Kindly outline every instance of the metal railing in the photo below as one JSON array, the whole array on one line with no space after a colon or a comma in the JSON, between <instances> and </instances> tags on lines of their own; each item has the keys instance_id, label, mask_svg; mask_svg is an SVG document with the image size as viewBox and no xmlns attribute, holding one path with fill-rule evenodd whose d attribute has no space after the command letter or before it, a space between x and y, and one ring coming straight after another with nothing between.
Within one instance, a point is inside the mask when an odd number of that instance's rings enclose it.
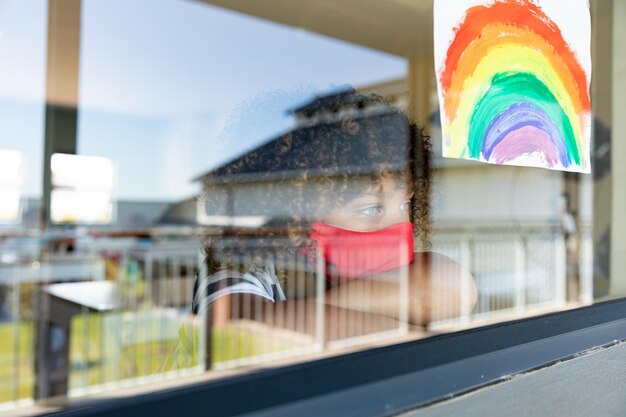
<instances>
[{"instance_id":1,"label":"metal railing","mask_svg":"<svg viewBox=\"0 0 626 417\"><path fill-rule=\"evenodd\" d=\"M276 362L303 355L384 341L392 341L410 334L408 277L406 271L387 278L384 286L364 280L356 285L335 285L333 299L325 289L327 283L323 264L314 265L315 283L307 282L311 266L297 250L291 258L272 258L272 262L283 265L290 263L285 294L291 302L274 304L246 294L217 300L210 314L193 315L190 311L195 276L204 274L199 242L163 244L132 244L121 248L92 246L73 254L30 257L4 257L0 270L0 409L32 403L38 378L36 335L38 326L48 313L36 294L43 289L65 282L102 282L112 286L108 307L99 309L80 304L70 322L66 341L69 354L67 396L77 396L204 372L207 368L222 369ZM478 294L475 306L470 310L462 296L458 304L439 308L457 312L448 318L430 323L429 330L440 330L460 324L527 315L545 308L561 308L566 304L567 257L565 237L557 231L480 233L437 233L432 240L432 250L447 255L473 276ZM579 300L584 303L592 301L592 259L591 236L587 233L580 238ZM231 264L242 266L254 263L248 249L231 260ZM392 299L393 310L382 311L377 302Z\"/></svg>"},{"instance_id":2,"label":"metal railing","mask_svg":"<svg viewBox=\"0 0 626 417\"><path fill-rule=\"evenodd\" d=\"M439 234L433 240L433 251L445 254L458 262L464 270L471 271L476 285L477 295L476 304L472 311L466 311L458 317L431 323L430 329L438 329L449 325L515 313L519 314L543 305L562 306L565 302L565 250L562 236L558 234L542 233L527 235L516 233L499 233L471 235Z\"/></svg>"}]
</instances>

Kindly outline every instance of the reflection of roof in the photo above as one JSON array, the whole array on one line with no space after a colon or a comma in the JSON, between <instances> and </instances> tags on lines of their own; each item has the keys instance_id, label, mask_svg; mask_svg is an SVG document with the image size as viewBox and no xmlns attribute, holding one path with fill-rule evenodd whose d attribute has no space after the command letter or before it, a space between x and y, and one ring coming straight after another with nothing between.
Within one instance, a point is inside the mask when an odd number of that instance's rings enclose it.
<instances>
[{"instance_id":1,"label":"reflection of roof","mask_svg":"<svg viewBox=\"0 0 626 417\"><path fill-rule=\"evenodd\" d=\"M116 293L117 289L113 283L108 281L97 281L93 282L78 282L54 284L47 287L46 291L50 294L74 304L94 310L99 311L103 311L110 310L116 307L119 300L118 294Z\"/></svg>"},{"instance_id":2,"label":"reflection of roof","mask_svg":"<svg viewBox=\"0 0 626 417\"><path fill-rule=\"evenodd\" d=\"M189 198L169 205L162 216L154 223L161 226L164 225L197 225L196 212L196 202L194 198Z\"/></svg>"},{"instance_id":3,"label":"reflection of roof","mask_svg":"<svg viewBox=\"0 0 626 417\"><path fill-rule=\"evenodd\" d=\"M196 179L200 181L209 181L214 183L263 181L293 178L306 169L308 177L336 175L348 173L361 175L380 171L379 163L384 162L387 170L406 170L408 151L407 147L408 127L405 118L395 113L393 108L380 101L376 97L357 94L353 88L328 95L316 97L308 103L293 110L299 120L298 126L293 130L275 138L252 150L212 170ZM368 128L357 128L353 131L342 125L347 120L355 120L359 126L366 120Z\"/></svg>"},{"instance_id":4,"label":"reflection of roof","mask_svg":"<svg viewBox=\"0 0 626 417\"><path fill-rule=\"evenodd\" d=\"M365 96L355 94L354 90L350 89L335 93L317 97L308 103L300 107L293 109L293 112L299 116L311 117L320 110L337 110L341 108L354 106L361 107L367 105L368 98Z\"/></svg>"},{"instance_id":5,"label":"reflection of roof","mask_svg":"<svg viewBox=\"0 0 626 417\"><path fill-rule=\"evenodd\" d=\"M303 126L276 138L209 172L198 179L213 182L238 182L263 181L292 178L306 169L309 177L348 174L366 174L380 171L379 163L384 161L388 170L406 170L408 151L407 147L408 129L405 119L388 113L377 113L353 119L367 119L375 125L384 126L384 130L407 133L386 135L362 129L352 134L345 133L342 128L342 120L328 123L321 122L307 126ZM372 152L372 145L381 149L380 153Z\"/></svg>"}]
</instances>

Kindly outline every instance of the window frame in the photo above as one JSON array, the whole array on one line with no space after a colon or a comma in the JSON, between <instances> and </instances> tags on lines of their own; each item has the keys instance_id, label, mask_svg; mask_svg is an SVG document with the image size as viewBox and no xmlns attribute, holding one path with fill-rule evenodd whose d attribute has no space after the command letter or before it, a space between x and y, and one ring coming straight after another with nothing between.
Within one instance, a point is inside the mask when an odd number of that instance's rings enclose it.
<instances>
[{"instance_id":1,"label":"window frame","mask_svg":"<svg viewBox=\"0 0 626 417\"><path fill-rule=\"evenodd\" d=\"M435 336L423 339L277 368L263 370L207 382L131 397L77 404L53 415L62 416L110 416L121 417L142 415L159 416L183 415L188 416L212 415L227 416L313 416L337 414L344 416L388 416L420 407L508 379L513 375L535 370L579 355L594 348L613 345L626 339L626 299L618 299L576 309Z\"/></svg>"}]
</instances>

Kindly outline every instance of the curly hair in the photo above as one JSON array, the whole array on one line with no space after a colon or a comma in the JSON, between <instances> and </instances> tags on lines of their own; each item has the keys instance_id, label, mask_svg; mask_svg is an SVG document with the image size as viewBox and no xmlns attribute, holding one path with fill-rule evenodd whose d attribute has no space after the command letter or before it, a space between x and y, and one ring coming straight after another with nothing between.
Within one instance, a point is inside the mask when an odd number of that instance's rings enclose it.
<instances>
[{"instance_id":1,"label":"curly hair","mask_svg":"<svg viewBox=\"0 0 626 417\"><path fill-rule=\"evenodd\" d=\"M270 219L262 226L254 229L229 226L205 234L205 255L209 274L230 264L233 256L245 256L252 262L262 262L262 258L270 253L274 258L293 254L297 248L307 247L309 253L314 253L314 246L309 237L311 224L334 209L347 203L369 188L374 187L385 177L390 177L412 194L410 205L410 220L415 226L415 237L421 248L428 248L431 224L430 211L430 139L423 129L411 122L405 113L380 96L358 94L352 89L328 98L319 98L316 103L297 110L300 122L297 128L212 171L203 178L204 190L199 200L210 207L217 188L227 188L238 182L261 187L266 198L257 199L250 208ZM251 240L255 242L253 250L244 243ZM282 204L279 208L283 215L277 215L277 201ZM287 274L277 268L279 279Z\"/></svg>"}]
</instances>

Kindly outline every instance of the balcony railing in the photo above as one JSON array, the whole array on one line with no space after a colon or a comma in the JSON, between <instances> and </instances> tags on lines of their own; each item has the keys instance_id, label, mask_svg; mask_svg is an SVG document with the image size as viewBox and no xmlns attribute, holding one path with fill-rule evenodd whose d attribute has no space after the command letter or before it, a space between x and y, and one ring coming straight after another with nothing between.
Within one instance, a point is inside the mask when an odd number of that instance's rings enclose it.
<instances>
[{"instance_id":1,"label":"balcony railing","mask_svg":"<svg viewBox=\"0 0 626 417\"><path fill-rule=\"evenodd\" d=\"M478 293L476 306L470 311L464 299L459 305L442 305L441 310L456 311L443 320L431 322L426 329L418 329L408 323L407 272L397 274L387 294L371 294L364 285L344 290L336 286L334 306L330 306L325 290L324 267L318 267L314 284L304 281L305 260L297 250L290 259L272 259L273 262L291 262L290 285L285 288L287 298L296 302L271 304L249 295L218 299L208 314L193 315L190 310L195 275L203 273L199 242L156 244L94 245L63 255L38 255L3 252L0 274L0 410L32 403L34 399L57 395L73 397L202 373L209 369L224 369L276 363L307 357L428 335L432 330L436 332L561 309L569 302L589 303L592 299L591 235L585 232L579 240L579 262L576 271L568 270L567 240L556 229L475 233L439 232L432 238L432 250L449 256L474 277ZM368 306L383 298L395 300L396 309L388 314L367 314ZM70 309L62 320L50 317L60 311L52 306L55 301ZM51 360L59 361L66 354L68 362L59 366L57 375L50 367ZM250 264L250 255L232 258L232 264ZM572 275L578 282L574 298L571 293ZM78 290L77 283L93 285Z\"/></svg>"}]
</instances>

